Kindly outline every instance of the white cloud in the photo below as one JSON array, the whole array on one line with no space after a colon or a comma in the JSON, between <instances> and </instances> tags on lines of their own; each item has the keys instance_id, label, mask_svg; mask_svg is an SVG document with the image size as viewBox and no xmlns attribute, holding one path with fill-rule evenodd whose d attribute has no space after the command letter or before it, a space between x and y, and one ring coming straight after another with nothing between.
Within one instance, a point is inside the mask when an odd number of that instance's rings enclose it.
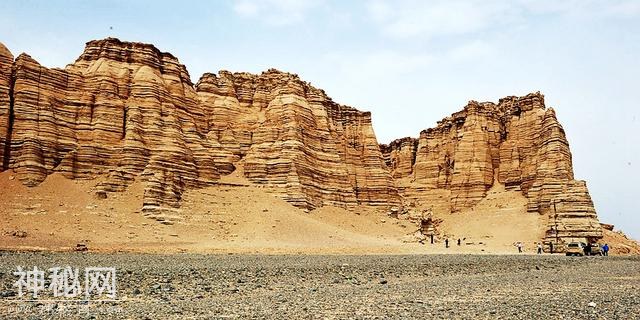
<instances>
[{"instance_id":1,"label":"white cloud","mask_svg":"<svg viewBox=\"0 0 640 320\"><path fill-rule=\"evenodd\" d=\"M239 15L246 18L257 18L268 24L278 26L292 25L303 21L311 10L323 4L323 0L236 0L233 6L233 10Z\"/></svg>"},{"instance_id":2,"label":"white cloud","mask_svg":"<svg viewBox=\"0 0 640 320\"><path fill-rule=\"evenodd\" d=\"M505 30L524 21L533 22L532 15L553 15L563 18L576 18L584 20L608 18L631 18L640 16L640 1L628 0L611 0L607 1L587 0L516 0L512 1L492 0L399 0L395 1L385 0L371 0L366 7L368 16L377 26L383 34L394 38L405 39L417 37L424 39L430 39L436 37L473 34L485 31L490 28L501 28Z\"/></svg>"},{"instance_id":3,"label":"white cloud","mask_svg":"<svg viewBox=\"0 0 640 320\"><path fill-rule=\"evenodd\" d=\"M640 16L640 1L622 1L612 4L605 12L610 16L616 17L629 18L636 17Z\"/></svg>"},{"instance_id":4,"label":"white cloud","mask_svg":"<svg viewBox=\"0 0 640 320\"><path fill-rule=\"evenodd\" d=\"M566 0L562 1L554 0L520 0L515 4L521 6L527 13L542 14L556 14L566 16L572 16L585 18L616 17L631 17L640 15L640 2L636 0L610 0L606 1L590 0Z\"/></svg>"},{"instance_id":5,"label":"white cloud","mask_svg":"<svg viewBox=\"0 0 640 320\"><path fill-rule=\"evenodd\" d=\"M494 24L500 23L509 19L512 9L508 2L467 0L463 1L433 1L401 0L392 3L379 0L368 3L367 10L372 20L379 24L384 34L399 38L406 38L418 36L429 38L437 36L471 33L482 30Z\"/></svg>"}]
</instances>

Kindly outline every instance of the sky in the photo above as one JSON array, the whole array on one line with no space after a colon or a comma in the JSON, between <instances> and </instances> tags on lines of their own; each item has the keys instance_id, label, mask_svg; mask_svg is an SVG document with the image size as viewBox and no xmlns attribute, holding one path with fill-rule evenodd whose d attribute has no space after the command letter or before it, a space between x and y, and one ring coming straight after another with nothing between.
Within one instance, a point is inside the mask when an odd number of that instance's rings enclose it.
<instances>
[{"instance_id":1,"label":"sky","mask_svg":"<svg viewBox=\"0 0 640 320\"><path fill-rule=\"evenodd\" d=\"M635 238L640 239L640 120L638 97L640 89L640 1L620 0L532 0L492 1L459 0L333 1L328 0L112 1L25 1L0 1L0 40L16 55L24 51L47 67L62 67L79 57L87 41L112 36L122 40L152 43L161 50L174 54L187 67L194 82L205 72L223 70L259 73L269 68L295 73L315 86L324 89L336 102L372 112L374 128L379 141L383 143L405 136L417 136L422 129L433 127L438 120L461 109L469 100L496 101L502 97L540 91L545 95L547 107L553 107L566 132L571 148L576 179L586 180L601 221L614 224Z\"/></svg>"}]
</instances>

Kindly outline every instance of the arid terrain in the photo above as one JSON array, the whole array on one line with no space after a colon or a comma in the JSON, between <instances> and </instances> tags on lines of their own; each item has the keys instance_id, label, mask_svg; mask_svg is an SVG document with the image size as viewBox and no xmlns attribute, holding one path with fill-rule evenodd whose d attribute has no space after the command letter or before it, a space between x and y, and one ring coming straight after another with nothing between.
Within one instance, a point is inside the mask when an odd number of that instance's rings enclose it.
<instances>
[{"instance_id":1,"label":"arid terrain","mask_svg":"<svg viewBox=\"0 0 640 320\"><path fill-rule=\"evenodd\" d=\"M462 242L458 252L495 253L513 252L515 242L522 242L529 251L537 242L560 249L572 241L598 241L610 231L601 225L586 182L575 178L569 141L555 112L540 92L505 97L493 102L468 101L462 108L412 137L403 137L382 145L374 132L371 113L333 101L327 93L292 73L271 69L258 74L224 71L204 73L195 84L177 57L150 44L109 38L88 41L81 55L63 69L45 67L26 53L16 55L0 43L0 156L2 160L0 214L3 223L0 248L64 250L83 244L91 250L160 252L361 253L445 252L442 241ZM439 245L428 248L417 244L418 220L423 219L422 230L434 236ZM621 253L637 252L638 244L622 239L611 247Z\"/></svg>"},{"instance_id":2,"label":"arid terrain","mask_svg":"<svg viewBox=\"0 0 640 320\"><path fill-rule=\"evenodd\" d=\"M389 217L385 211L378 211L365 207L352 211L334 207L323 207L309 212L293 206L261 188L249 184L243 177L233 174L223 177L221 185L187 192L182 208L176 211L170 223L147 218L140 211L142 191L138 183L132 184L126 192L114 194L106 199L98 199L90 192L97 181L71 180L57 174L50 175L41 185L30 188L18 183L10 171L0 173L0 185L3 191L0 208L0 247L4 249L69 251L79 243L86 244L90 251L112 252L123 251L166 253L175 252L220 253L297 253L320 254L421 253L514 253L513 243L520 241L525 242L525 252L533 252L538 237L542 235L543 216L525 212L526 200L515 192L510 194L500 190L490 191L487 197L471 210L457 213L435 216L441 219L442 236L451 239L450 248L445 248L441 237L432 246L427 239L422 246L415 235L419 225L414 221ZM613 253L639 253L636 243L619 234L605 230L605 239L613 248ZM456 243L458 238L464 239L459 247Z\"/></svg>"},{"instance_id":3,"label":"arid terrain","mask_svg":"<svg viewBox=\"0 0 640 320\"><path fill-rule=\"evenodd\" d=\"M397 319L420 318L456 319L632 319L640 313L640 260L636 257L598 257L572 258L559 255L376 255L359 256L347 255L316 256L302 255L202 255L184 254L162 255L132 254L28 253L0 252L0 312L4 319L44 318L85 319L234 319L238 318L269 319ZM18 266L46 268L67 265L79 267L92 266L108 266L117 268L117 302L23 302L11 285L17 278L10 273ZM41 300L52 299L42 295Z\"/></svg>"},{"instance_id":4,"label":"arid terrain","mask_svg":"<svg viewBox=\"0 0 640 320\"><path fill-rule=\"evenodd\" d=\"M80 57L63 69L44 67L26 53L15 56L0 43L0 318L156 319L161 318L349 318L481 318L537 319L578 318L626 319L639 312L640 258L615 256L640 254L640 244L599 220L585 181L575 179L569 142L553 108L547 107L542 93L503 97L496 102L472 101L414 137L405 137L380 145L373 129L371 113L335 102L324 92L294 74L271 69L258 74L224 71L204 74L194 85L187 70L176 57L149 44L108 39L89 41ZM46 294L28 302L13 285L17 267L46 269L53 267L116 267L118 301L47 301ZM551 245L560 250L573 241L609 243L611 257L570 258L561 253L550 255ZM535 255L536 244L544 242L545 254ZM517 255L516 242L524 244L524 252Z\"/></svg>"}]
</instances>

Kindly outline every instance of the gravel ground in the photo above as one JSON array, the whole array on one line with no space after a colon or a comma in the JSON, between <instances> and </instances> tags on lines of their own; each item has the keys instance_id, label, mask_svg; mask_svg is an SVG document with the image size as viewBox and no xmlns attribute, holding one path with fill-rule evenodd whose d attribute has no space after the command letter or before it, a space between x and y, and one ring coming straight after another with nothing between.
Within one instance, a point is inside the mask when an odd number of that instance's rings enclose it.
<instances>
[{"instance_id":1,"label":"gravel ground","mask_svg":"<svg viewBox=\"0 0 640 320\"><path fill-rule=\"evenodd\" d=\"M578 257L521 255L424 255L316 256L204 255L182 254L166 255L67 253L22 253L0 252L0 319L77 319L224 319L228 318L279 319L405 319L418 318L497 319L640 319L640 257ZM46 292L36 301L23 301L31 297L19 297L14 282L19 278L13 274L19 265L29 270L36 266L41 269L68 265L82 269L89 266L115 267L117 276L117 301L104 302L82 301L46 302L54 296Z\"/></svg>"}]
</instances>

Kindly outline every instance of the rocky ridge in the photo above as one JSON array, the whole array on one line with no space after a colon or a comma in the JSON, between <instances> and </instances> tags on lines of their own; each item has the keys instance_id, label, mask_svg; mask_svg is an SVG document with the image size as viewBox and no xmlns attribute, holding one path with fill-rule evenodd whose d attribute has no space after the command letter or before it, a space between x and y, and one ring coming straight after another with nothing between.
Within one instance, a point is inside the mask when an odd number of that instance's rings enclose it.
<instances>
[{"instance_id":1,"label":"rocky ridge","mask_svg":"<svg viewBox=\"0 0 640 320\"><path fill-rule=\"evenodd\" d=\"M107 197L109 192L124 191L137 177L145 182L144 212L161 220L180 206L181 196L185 189L202 187L216 182L220 176L234 171L237 161L244 161L245 176L254 183L271 187L286 200L300 207L374 205L399 204L399 197L384 163L371 124L371 115L334 102L322 91L300 80L297 76L272 69L259 75L222 71L218 74L205 74L196 85L192 84L186 68L171 54L161 52L152 45L108 39L88 42L82 56L64 69L48 69L24 53L14 60L10 52L2 47L0 93L3 169L13 169L23 183L30 186L37 185L53 172L63 172L68 178L80 179L105 178L96 190L98 197Z\"/></svg>"},{"instance_id":2,"label":"rocky ridge","mask_svg":"<svg viewBox=\"0 0 640 320\"><path fill-rule=\"evenodd\" d=\"M224 71L204 74L196 84L192 83L185 67L175 57L148 44L134 43L109 38L88 42L80 58L63 69L45 68L25 53L15 57L0 44L0 155L3 170L14 170L25 185L35 186L55 171L74 179L102 179L95 191L98 197L108 197L109 193L123 191L138 178L144 183L143 213L159 220L167 219L179 210L182 194L187 189L216 184L220 176L232 173L241 163L244 175L252 184L264 186L295 206L310 209L326 205L345 207L368 205L387 207L429 205L453 212L474 206L496 182L523 193L528 199L528 210L550 216L547 238L601 237L600 225L584 182L574 180L568 143L553 110L545 108L543 96L539 93L501 99L497 104L470 102L463 110L444 119L434 128L421 132L419 138L404 138L387 145L379 145L372 127L370 113L335 103L322 91L301 80L297 75L271 69L259 75Z\"/></svg>"},{"instance_id":3,"label":"rocky ridge","mask_svg":"<svg viewBox=\"0 0 640 320\"><path fill-rule=\"evenodd\" d=\"M552 108L546 108L543 95L538 92L522 97L511 96L501 99L498 103L470 101L462 110L438 122L437 127L421 131L419 138L403 138L381 146L383 156L397 183L405 202L433 207L439 201L441 205L433 209L453 212L472 207L486 196L488 190L496 183L503 184L507 190L521 191L528 199L527 211L546 215L549 223L545 237L549 241L603 237L593 204L584 181L574 180L571 155L565 133ZM433 201L433 190L443 190L446 195Z\"/></svg>"}]
</instances>

